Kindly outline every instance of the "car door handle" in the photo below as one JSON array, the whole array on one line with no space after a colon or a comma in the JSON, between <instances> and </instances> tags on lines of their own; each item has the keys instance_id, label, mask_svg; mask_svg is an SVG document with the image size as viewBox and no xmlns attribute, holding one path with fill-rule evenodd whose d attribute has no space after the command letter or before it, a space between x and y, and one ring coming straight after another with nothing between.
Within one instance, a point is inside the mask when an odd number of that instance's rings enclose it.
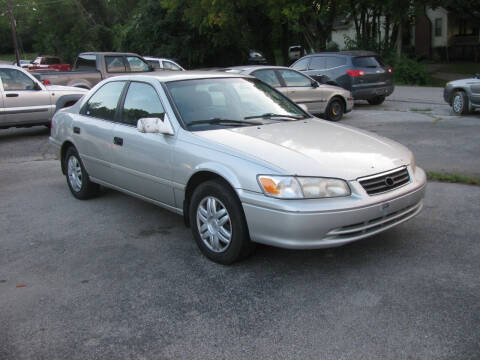
<instances>
[{"instance_id":1,"label":"car door handle","mask_svg":"<svg viewBox=\"0 0 480 360\"><path fill-rule=\"evenodd\" d=\"M8 93L7 92L6 97L17 97L20 95L16 93Z\"/></svg>"},{"instance_id":2,"label":"car door handle","mask_svg":"<svg viewBox=\"0 0 480 360\"><path fill-rule=\"evenodd\" d=\"M80 134L81 131L79 127L73 127L73 132L76 134Z\"/></svg>"},{"instance_id":3,"label":"car door handle","mask_svg":"<svg viewBox=\"0 0 480 360\"><path fill-rule=\"evenodd\" d=\"M121 146L123 145L123 139L118 137L114 137L114 144Z\"/></svg>"}]
</instances>

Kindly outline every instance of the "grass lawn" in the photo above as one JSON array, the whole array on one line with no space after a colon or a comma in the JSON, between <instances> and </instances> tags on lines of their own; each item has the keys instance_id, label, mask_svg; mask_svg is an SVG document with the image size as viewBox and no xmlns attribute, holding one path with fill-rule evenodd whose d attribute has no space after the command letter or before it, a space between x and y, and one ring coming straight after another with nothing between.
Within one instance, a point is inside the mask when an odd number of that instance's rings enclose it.
<instances>
[{"instance_id":1,"label":"grass lawn","mask_svg":"<svg viewBox=\"0 0 480 360\"><path fill-rule=\"evenodd\" d=\"M466 74L473 75L477 73L480 73L480 63L466 62L455 62L457 63L443 64L435 71L437 72L454 73L462 74Z\"/></svg>"}]
</instances>

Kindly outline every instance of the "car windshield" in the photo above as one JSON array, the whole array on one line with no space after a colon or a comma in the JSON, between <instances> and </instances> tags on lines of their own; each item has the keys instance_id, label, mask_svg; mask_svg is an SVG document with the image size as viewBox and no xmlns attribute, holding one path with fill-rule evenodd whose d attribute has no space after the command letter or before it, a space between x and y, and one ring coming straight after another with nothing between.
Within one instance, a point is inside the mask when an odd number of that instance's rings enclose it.
<instances>
[{"instance_id":1,"label":"car windshield","mask_svg":"<svg viewBox=\"0 0 480 360\"><path fill-rule=\"evenodd\" d=\"M210 78L191 80L173 81L166 84L184 123L192 131L209 129L213 127L249 126L281 121L293 121L310 117L305 112L289 99L257 79L241 78Z\"/></svg>"}]
</instances>

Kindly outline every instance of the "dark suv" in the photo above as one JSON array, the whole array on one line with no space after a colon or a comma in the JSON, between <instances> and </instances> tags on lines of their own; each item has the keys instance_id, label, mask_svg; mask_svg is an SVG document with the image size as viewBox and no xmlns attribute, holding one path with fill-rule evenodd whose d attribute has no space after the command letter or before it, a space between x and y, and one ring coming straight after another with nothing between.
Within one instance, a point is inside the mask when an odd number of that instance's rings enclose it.
<instances>
[{"instance_id":1,"label":"dark suv","mask_svg":"<svg viewBox=\"0 0 480 360\"><path fill-rule=\"evenodd\" d=\"M364 51L343 51L339 52L329 52L312 54L302 57L289 67L305 73L321 83L336 85L351 91L355 100L367 100L370 104L375 105L381 104L394 90L393 79L393 69L382 61L379 56L372 52Z\"/></svg>"}]
</instances>

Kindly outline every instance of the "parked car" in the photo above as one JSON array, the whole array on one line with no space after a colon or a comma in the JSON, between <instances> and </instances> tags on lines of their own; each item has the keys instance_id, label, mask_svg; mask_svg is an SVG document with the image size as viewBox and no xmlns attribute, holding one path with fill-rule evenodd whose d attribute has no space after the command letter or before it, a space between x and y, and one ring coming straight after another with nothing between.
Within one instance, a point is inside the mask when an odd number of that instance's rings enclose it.
<instances>
[{"instance_id":1,"label":"parked car","mask_svg":"<svg viewBox=\"0 0 480 360\"><path fill-rule=\"evenodd\" d=\"M83 96L87 91L83 89L59 86L46 86L41 83L25 70L17 66L9 65L0 65L0 128L17 127L29 127L35 125L50 125L50 121L56 109L71 106Z\"/></svg>"},{"instance_id":2,"label":"parked car","mask_svg":"<svg viewBox=\"0 0 480 360\"><path fill-rule=\"evenodd\" d=\"M339 52L329 52L312 54L303 57L289 67L305 73L321 83L336 85L348 90L352 92L354 100L366 100L373 105L377 105L382 104L386 97L392 94L394 90L393 75L393 69L389 65L385 64L379 56L373 52L363 51L343 51Z\"/></svg>"},{"instance_id":3,"label":"parked car","mask_svg":"<svg viewBox=\"0 0 480 360\"><path fill-rule=\"evenodd\" d=\"M123 75L126 73L147 73L155 70L142 58L138 54L130 53L105 52L89 52L79 54L75 62L73 71L61 72L39 73L35 75L44 83L49 84L72 86L90 89L103 79L115 76Z\"/></svg>"},{"instance_id":4,"label":"parked car","mask_svg":"<svg viewBox=\"0 0 480 360\"><path fill-rule=\"evenodd\" d=\"M305 53L305 52L302 47L303 46L297 45L293 45L295 46L290 46L288 50L288 55L290 60L297 60L302 57Z\"/></svg>"},{"instance_id":5,"label":"parked car","mask_svg":"<svg viewBox=\"0 0 480 360\"><path fill-rule=\"evenodd\" d=\"M53 70L58 71L71 71L71 65L63 62L61 58L56 56L37 56L31 63L27 65L29 71L49 71Z\"/></svg>"},{"instance_id":6,"label":"parked car","mask_svg":"<svg viewBox=\"0 0 480 360\"><path fill-rule=\"evenodd\" d=\"M248 58L247 63L253 65L260 65L267 64L267 60L266 59L262 54L257 51L253 50L251 50L250 49Z\"/></svg>"},{"instance_id":7,"label":"parked car","mask_svg":"<svg viewBox=\"0 0 480 360\"><path fill-rule=\"evenodd\" d=\"M181 71L185 71L185 69L176 62L170 59L166 58L144 57L144 58L148 64L152 66L155 70L164 70Z\"/></svg>"},{"instance_id":8,"label":"parked car","mask_svg":"<svg viewBox=\"0 0 480 360\"><path fill-rule=\"evenodd\" d=\"M404 146L375 134L314 118L288 98L258 79L240 73L190 72L166 72L141 76L124 76L108 79L99 84L71 108L62 109L54 116L50 142L58 149L62 168L72 195L81 200L96 195L99 184L119 190L183 215L201 251L213 261L228 264L247 256L256 242L292 249L309 249L339 246L373 235L397 225L417 215L422 209L426 178L424 170L416 166L412 153Z\"/></svg>"},{"instance_id":9,"label":"parked car","mask_svg":"<svg viewBox=\"0 0 480 360\"><path fill-rule=\"evenodd\" d=\"M321 114L331 121L338 121L342 118L343 114L351 111L353 107L353 100L350 92L342 88L335 86L320 84L318 82L306 75L287 67L273 66L239 66L226 69L224 71L254 76L268 84L287 96L298 104L305 106L306 110L313 114Z\"/></svg>"},{"instance_id":10,"label":"parked car","mask_svg":"<svg viewBox=\"0 0 480 360\"><path fill-rule=\"evenodd\" d=\"M480 73L473 78L452 81L447 83L444 89L444 99L452 108L456 114L466 114L480 108Z\"/></svg>"}]
</instances>

